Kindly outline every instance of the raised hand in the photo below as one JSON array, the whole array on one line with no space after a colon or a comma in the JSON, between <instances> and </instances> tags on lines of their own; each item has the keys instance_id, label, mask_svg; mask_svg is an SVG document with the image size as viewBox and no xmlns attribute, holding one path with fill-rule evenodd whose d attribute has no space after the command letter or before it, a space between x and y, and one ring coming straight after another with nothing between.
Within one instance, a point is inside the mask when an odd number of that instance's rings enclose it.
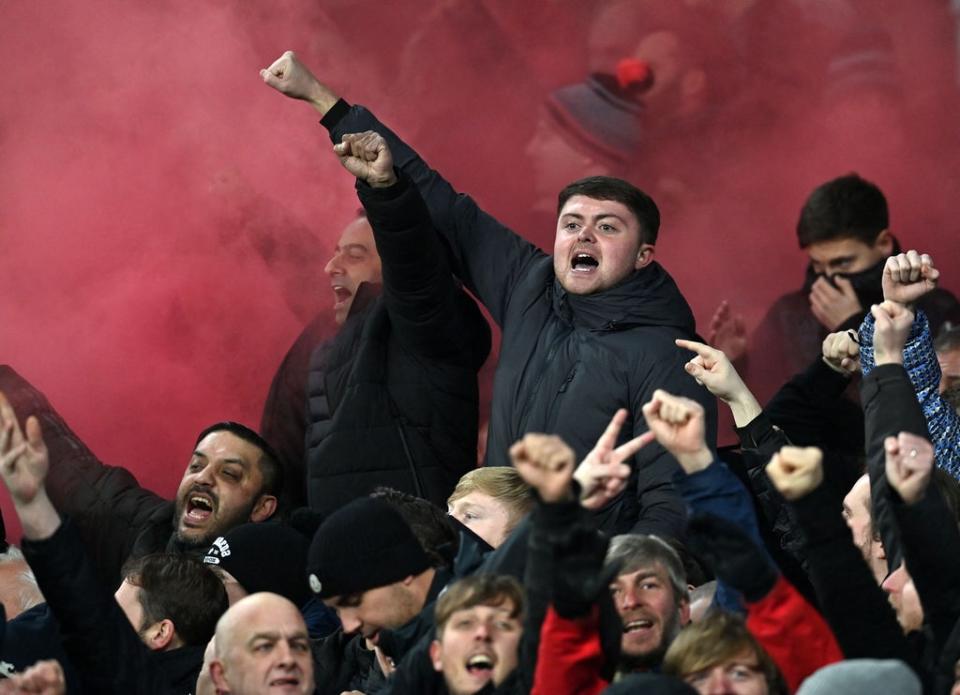
<instances>
[{"instance_id":1,"label":"raised hand","mask_svg":"<svg viewBox=\"0 0 960 695\"><path fill-rule=\"evenodd\" d=\"M834 331L852 316L860 314L863 309L850 281L842 276L834 276L833 283L822 276L813 283L809 298L811 310L817 320L829 331Z\"/></svg>"},{"instance_id":2,"label":"raised hand","mask_svg":"<svg viewBox=\"0 0 960 695\"><path fill-rule=\"evenodd\" d=\"M626 463L636 452L654 440L654 435L649 431L616 448L615 444L628 414L625 409L619 409L593 448L575 470L574 476L581 488L580 501L582 506L588 509L599 509L617 496L625 487L631 471L630 466Z\"/></svg>"},{"instance_id":3,"label":"raised hand","mask_svg":"<svg viewBox=\"0 0 960 695\"><path fill-rule=\"evenodd\" d=\"M706 468L713 462L713 455L705 443L705 417L703 407L697 402L687 398L673 395L659 389L654 392L652 400L643 406L642 411L649 429L661 445L676 458L681 467L689 474Z\"/></svg>"},{"instance_id":4,"label":"raised hand","mask_svg":"<svg viewBox=\"0 0 960 695\"><path fill-rule=\"evenodd\" d=\"M893 301L888 300L871 308L871 312L875 320L873 343L875 361L877 365L894 363L903 364L903 350L910 332L914 319L914 313L904 305Z\"/></svg>"},{"instance_id":5,"label":"raised hand","mask_svg":"<svg viewBox=\"0 0 960 695\"><path fill-rule=\"evenodd\" d=\"M934 451L932 445L925 438L906 432L900 432L897 437L887 437L884 442L886 475L888 482L897 492L906 504L913 504L922 499L929 484L934 464Z\"/></svg>"},{"instance_id":6,"label":"raised hand","mask_svg":"<svg viewBox=\"0 0 960 695\"><path fill-rule=\"evenodd\" d=\"M39 421L33 415L26 420L26 437L19 425L15 412L4 394L0 393L0 473L16 504L25 505L31 503L44 488L44 483L49 467L47 449L42 437Z\"/></svg>"},{"instance_id":7,"label":"raised hand","mask_svg":"<svg viewBox=\"0 0 960 695\"><path fill-rule=\"evenodd\" d=\"M928 254L920 254L913 249L908 252L889 257L885 264L882 276L882 287L884 299L907 305L914 303L921 297L936 288L940 273L934 266L932 259Z\"/></svg>"},{"instance_id":8,"label":"raised hand","mask_svg":"<svg viewBox=\"0 0 960 695\"><path fill-rule=\"evenodd\" d=\"M715 311L711 319L707 338L709 343L721 351L734 363L746 353L747 344L746 326L742 315L733 313L728 302L724 299Z\"/></svg>"},{"instance_id":9,"label":"raised hand","mask_svg":"<svg viewBox=\"0 0 960 695\"><path fill-rule=\"evenodd\" d=\"M298 99L308 102L320 113L324 114L337 102L337 96L314 76L307 67L299 61L293 51L288 50L267 68L260 71L261 77L265 83L279 92L291 98Z\"/></svg>"},{"instance_id":10,"label":"raised hand","mask_svg":"<svg viewBox=\"0 0 960 695\"><path fill-rule=\"evenodd\" d=\"M355 176L375 188L392 186L397 181L391 152L384 138L372 130L357 134L345 134L340 143L334 146L334 151L340 159L342 165Z\"/></svg>"},{"instance_id":11,"label":"raised hand","mask_svg":"<svg viewBox=\"0 0 960 695\"><path fill-rule=\"evenodd\" d=\"M859 338L856 332L851 330L828 334L822 344L822 351L823 361L833 370L848 376L860 371L860 357Z\"/></svg>"},{"instance_id":12,"label":"raised hand","mask_svg":"<svg viewBox=\"0 0 960 695\"><path fill-rule=\"evenodd\" d=\"M822 452L817 447L803 447L785 446L776 454L772 458L766 467L766 473L778 491L788 500L793 501L801 498L809 494L821 484L823 479L822 458Z\"/></svg>"},{"instance_id":13,"label":"raised hand","mask_svg":"<svg viewBox=\"0 0 960 695\"><path fill-rule=\"evenodd\" d=\"M512 463L526 483L535 489L544 502L553 503L573 499L572 483L575 459L575 452L558 436L535 433L529 433L512 445L509 451Z\"/></svg>"}]
</instances>

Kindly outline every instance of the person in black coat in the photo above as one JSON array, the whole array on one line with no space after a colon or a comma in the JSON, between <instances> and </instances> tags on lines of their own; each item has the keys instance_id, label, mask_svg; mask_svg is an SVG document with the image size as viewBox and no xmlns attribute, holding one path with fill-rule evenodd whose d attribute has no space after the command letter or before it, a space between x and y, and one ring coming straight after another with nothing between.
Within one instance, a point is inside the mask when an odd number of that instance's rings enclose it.
<instances>
[{"instance_id":1,"label":"person in black coat","mask_svg":"<svg viewBox=\"0 0 960 695\"><path fill-rule=\"evenodd\" d=\"M710 444L715 442L716 403L683 372L684 357L672 341L696 336L692 312L668 273L653 260L660 214L653 200L627 182L600 176L575 182L562 193L554 256L547 255L483 212L469 197L459 194L386 127L365 110L338 99L288 52L261 74L265 82L289 96L309 101L324 117L322 123L331 130L337 153L347 156L374 131L384 138L376 147L391 154L391 158L363 162L379 177L393 171L393 165L412 179L425 201L433 223L452 253L454 271L486 307L503 331L502 349L495 380L486 465L507 465L509 445L528 431L561 433L582 459L617 408L626 407L633 415L633 426L622 433L625 440L647 429L639 409L658 387L701 401L708 412ZM632 530L674 536L682 533L685 509L669 478L677 465L661 447L648 447L634 460L634 476L626 492L598 514L600 526L614 532Z\"/></svg>"}]
</instances>

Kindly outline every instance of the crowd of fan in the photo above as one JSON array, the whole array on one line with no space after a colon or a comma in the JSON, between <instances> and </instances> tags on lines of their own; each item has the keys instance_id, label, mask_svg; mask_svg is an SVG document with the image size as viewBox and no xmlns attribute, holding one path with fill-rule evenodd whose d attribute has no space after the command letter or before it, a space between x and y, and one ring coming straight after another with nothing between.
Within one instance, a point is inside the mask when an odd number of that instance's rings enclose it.
<instances>
[{"instance_id":1,"label":"crowd of fan","mask_svg":"<svg viewBox=\"0 0 960 695\"><path fill-rule=\"evenodd\" d=\"M511 464L472 469L443 491L447 510L430 501L415 470L413 489L381 487L343 498L333 511L284 508L291 469L259 433L233 422L219 423L201 431L173 502L136 487L128 472L97 463L44 398L6 367L0 379L0 470L23 529L22 555L11 546L0 566L7 619L3 636L0 693L331 693L451 694L764 693L960 693L960 427L955 386L943 390L931 326L922 307L941 279L930 255L910 251L883 260L881 295L854 329L827 334L820 354L762 407L726 355L681 327L669 335L669 361L684 373L661 382L653 365L641 389L588 406L606 412L605 431L589 416L541 435L532 422L491 423L491 446L498 448L508 432L523 435L492 453ZM460 195L443 211L443 181L367 112L328 94L288 53L263 73L266 83L321 110L378 235L392 218L425 220L450 236L457 273L503 327L505 350L517 349L518 324L533 315L520 274L510 279L511 297L483 273L498 250L485 256L456 234L482 214ZM548 259L544 272L554 273L576 313L576 297L614 292L623 278L663 271L649 264L656 227L620 277L577 293L577 283L613 267L613 247L578 229L569 267ZM639 533L642 510L626 521L608 511L631 493L643 507L658 499L637 491L637 477L656 466L670 474L655 484L683 501L677 532ZM553 399L567 392L604 396L601 365L575 362ZM740 446L717 451L710 414L714 396L732 412ZM495 386L508 401L536 396L540 384L514 383L499 377ZM849 386L859 383L859 429L839 424L836 413L850 411ZM579 190L560 203L561 221L570 217L571 204L618 201ZM382 251L388 310L400 274L389 269L396 260ZM554 350L566 334L536 337L531 351ZM116 527L113 489L124 489L124 529ZM410 455L404 430L388 456L402 461ZM531 253L519 263L527 275L539 274L541 257ZM942 354L954 349L948 329L939 345ZM593 448L568 444L587 437ZM452 211L461 218L441 230ZM359 425L359 437L377 437Z\"/></svg>"}]
</instances>

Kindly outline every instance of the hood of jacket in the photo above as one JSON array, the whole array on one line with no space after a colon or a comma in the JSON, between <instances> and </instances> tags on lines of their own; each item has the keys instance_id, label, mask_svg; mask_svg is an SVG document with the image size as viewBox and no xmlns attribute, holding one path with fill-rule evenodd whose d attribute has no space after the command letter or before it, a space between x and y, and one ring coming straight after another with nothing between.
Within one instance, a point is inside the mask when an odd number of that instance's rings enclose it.
<instances>
[{"instance_id":1,"label":"hood of jacket","mask_svg":"<svg viewBox=\"0 0 960 695\"><path fill-rule=\"evenodd\" d=\"M695 333L695 321L693 313L673 279L659 263L654 262L633 273L622 282L610 288L592 294L578 295L569 293L554 278L552 299L555 312L571 323L585 326L592 330L615 330L640 326L659 326L676 328L690 334Z\"/></svg>"}]
</instances>

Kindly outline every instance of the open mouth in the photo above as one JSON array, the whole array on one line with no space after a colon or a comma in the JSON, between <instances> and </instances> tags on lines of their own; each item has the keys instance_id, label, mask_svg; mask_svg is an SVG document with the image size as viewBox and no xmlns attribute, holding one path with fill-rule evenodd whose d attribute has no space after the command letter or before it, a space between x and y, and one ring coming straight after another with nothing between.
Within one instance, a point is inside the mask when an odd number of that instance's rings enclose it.
<instances>
[{"instance_id":1,"label":"open mouth","mask_svg":"<svg viewBox=\"0 0 960 695\"><path fill-rule=\"evenodd\" d=\"M212 515L215 509L215 504L212 498L207 495L197 493L193 493L188 496L187 500L186 511L184 517L185 521L192 523L202 523L209 519Z\"/></svg>"},{"instance_id":2,"label":"open mouth","mask_svg":"<svg viewBox=\"0 0 960 695\"><path fill-rule=\"evenodd\" d=\"M352 292L345 287L333 285L333 291L335 295L335 306L341 306L352 297Z\"/></svg>"},{"instance_id":3,"label":"open mouth","mask_svg":"<svg viewBox=\"0 0 960 695\"><path fill-rule=\"evenodd\" d=\"M269 688L280 688L287 689L289 688L294 689L299 687L300 683L300 679L295 676L285 676L270 680L268 684Z\"/></svg>"},{"instance_id":4,"label":"open mouth","mask_svg":"<svg viewBox=\"0 0 960 695\"><path fill-rule=\"evenodd\" d=\"M594 271L599 265L599 261L591 254L583 252L576 253L571 262L571 267L574 272L588 273Z\"/></svg>"},{"instance_id":5,"label":"open mouth","mask_svg":"<svg viewBox=\"0 0 960 695\"><path fill-rule=\"evenodd\" d=\"M626 623L623 628L623 633L632 633L644 631L652 629L653 625L652 621L645 619L638 619Z\"/></svg>"},{"instance_id":6,"label":"open mouth","mask_svg":"<svg viewBox=\"0 0 960 695\"><path fill-rule=\"evenodd\" d=\"M489 655L479 654L469 658L466 663L466 671L472 675L481 676L486 676L492 674L494 666L493 660Z\"/></svg>"}]
</instances>

